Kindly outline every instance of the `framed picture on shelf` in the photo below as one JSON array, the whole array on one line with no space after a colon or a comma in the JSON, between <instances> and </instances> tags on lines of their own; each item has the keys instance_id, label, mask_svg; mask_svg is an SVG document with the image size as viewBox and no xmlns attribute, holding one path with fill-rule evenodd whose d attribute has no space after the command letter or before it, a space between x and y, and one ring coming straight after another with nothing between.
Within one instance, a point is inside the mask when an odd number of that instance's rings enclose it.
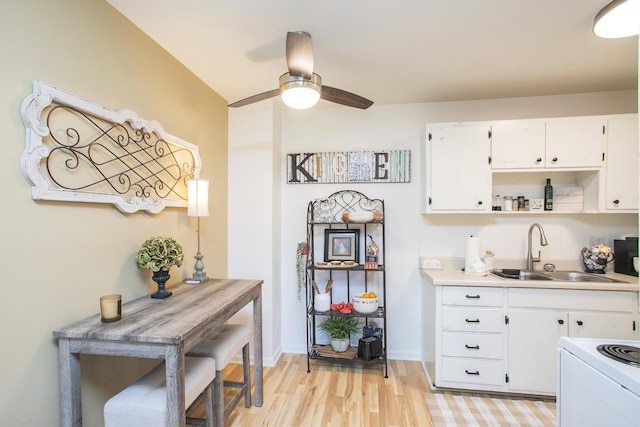
<instances>
[{"instance_id":1,"label":"framed picture on shelf","mask_svg":"<svg viewBox=\"0 0 640 427\"><path fill-rule=\"evenodd\" d=\"M324 258L326 262L335 261L353 261L357 263L359 262L359 230L355 229L325 229L324 250Z\"/></svg>"}]
</instances>

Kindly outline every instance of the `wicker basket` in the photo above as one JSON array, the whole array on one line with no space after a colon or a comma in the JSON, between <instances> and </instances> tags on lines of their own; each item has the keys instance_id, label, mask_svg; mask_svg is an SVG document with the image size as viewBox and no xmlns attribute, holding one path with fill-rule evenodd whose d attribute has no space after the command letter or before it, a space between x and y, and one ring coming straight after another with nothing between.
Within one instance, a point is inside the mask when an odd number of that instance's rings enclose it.
<instances>
[{"instance_id":1,"label":"wicker basket","mask_svg":"<svg viewBox=\"0 0 640 427\"><path fill-rule=\"evenodd\" d=\"M603 274L608 263L614 260L614 254L610 252L606 254L599 252L594 252L590 250L585 250L581 252L581 253L585 270L585 272L592 273L598 273Z\"/></svg>"}]
</instances>

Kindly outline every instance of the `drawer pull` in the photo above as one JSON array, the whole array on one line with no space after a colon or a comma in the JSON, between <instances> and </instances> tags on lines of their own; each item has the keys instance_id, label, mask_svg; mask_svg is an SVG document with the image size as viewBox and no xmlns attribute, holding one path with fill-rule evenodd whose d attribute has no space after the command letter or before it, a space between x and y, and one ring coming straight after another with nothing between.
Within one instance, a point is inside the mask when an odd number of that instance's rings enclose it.
<instances>
[{"instance_id":1,"label":"drawer pull","mask_svg":"<svg viewBox=\"0 0 640 427\"><path fill-rule=\"evenodd\" d=\"M469 375L474 375L478 376L480 375L479 371L473 371L465 370L465 373Z\"/></svg>"},{"instance_id":2,"label":"drawer pull","mask_svg":"<svg viewBox=\"0 0 640 427\"><path fill-rule=\"evenodd\" d=\"M472 346L465 344L465 348L470 349L479 350L479 345Z\"/></svg>"},{"instance_id":3,"label":"drawer pull","mask_svg":"<svg viewBox=\"0 0 640 427\"><path fill-rule=\"evenodd\" d=\"M466 295L464 296L468 299L480 299L480 295Z\"/></svg>"},{"instance_id":4,"label":"drawer pull","mask_svg":"<svg viewBox=\"0 0 640 427\"><path fill-rule=\"evenodd\" d=\"M480 323L480 320L478 319L466 319L464 320L468 323Z\"/></svg>"}]
</instances>

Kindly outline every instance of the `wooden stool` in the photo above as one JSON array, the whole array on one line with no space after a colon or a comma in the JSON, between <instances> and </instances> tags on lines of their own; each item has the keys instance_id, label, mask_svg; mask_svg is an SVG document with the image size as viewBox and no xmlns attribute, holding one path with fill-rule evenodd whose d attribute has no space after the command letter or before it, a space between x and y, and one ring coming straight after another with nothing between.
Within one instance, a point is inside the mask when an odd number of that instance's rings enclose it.
<instances>
[{"instance_id":1,"label":"wooden stool","mask_svg":"<svg viewBox=\"0 0 640 427\"><path fill-rule=\"evenodd\" d=\"M104 406L104 419L105 427L167 427L166 372L164 363L159 363L154 369L107 401ZM206 414L204 423L200 420L187 420L188 423L204 424L208 427L214 427L214 420L212 400L214 379L216 375L216 363L212 358L202 357L185 357L185 408L191 406L204 391Z\"/></svg>"},{"instance_id":2,"label":"wooden stool","mask_svg":"<svg viewBox=\"0 0 640 427\"><path fill-rule=\"evenodd\" d=\"M251 330L247 325L224 324L218 331L199 343L189 351L188 355L209 357L215 360L217 372L214 382L214 405L216 416L216 427L224 427L224 421L231 413L244 394L245 407L249 408L251 404L250 373L249 344L251 337ZM244 382L224 381L222 371L229 363L235 354L242 351ZM224 386L240 389L233 396L228 405L224 406Z\"/></svg>"}]
</instances>

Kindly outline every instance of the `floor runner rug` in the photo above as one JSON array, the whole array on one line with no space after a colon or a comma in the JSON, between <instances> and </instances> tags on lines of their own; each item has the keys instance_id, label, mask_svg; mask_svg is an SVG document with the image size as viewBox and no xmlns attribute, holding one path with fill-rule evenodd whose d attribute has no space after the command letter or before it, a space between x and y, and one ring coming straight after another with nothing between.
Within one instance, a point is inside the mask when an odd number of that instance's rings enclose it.
<instances>
[{"instance_id":1,"label":"floor runner rug","mask_svg":"<svg viewBox=\"0 0 640 427\"><path fill-rule=\"evenodd\" d=\"M430 413L434 427L500 427L505 426L514 427L518 426L527 427L554 427L556 418L556 405L554 401L515 399L510 399L481 396L470 394L458 394L446 392L430 392L425 395L426 403Z\"/></svg>"}]
</instances>

